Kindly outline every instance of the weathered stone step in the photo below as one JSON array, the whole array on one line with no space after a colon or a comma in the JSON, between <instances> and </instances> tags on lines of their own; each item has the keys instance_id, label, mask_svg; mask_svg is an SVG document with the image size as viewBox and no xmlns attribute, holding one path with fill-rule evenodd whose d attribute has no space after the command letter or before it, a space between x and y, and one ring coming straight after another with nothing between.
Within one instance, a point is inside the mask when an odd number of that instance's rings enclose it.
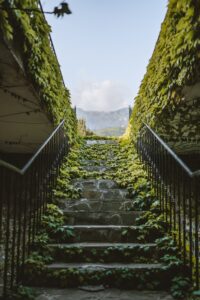
<instances>
[{"instance_id":1,"label":"weathered stone step","mask_svg":"<svg viewBox=\"0 0 200 300\"><path fill-rule=\"evenodd\" d=\"M135 225L136 218L138 218L141 214L141 212L132 212L134 211L126 212L120 212L120 213L115 211L99 212L69 211L63 210L64 214L66 218L65 223L69 225L85 225L89 224L104 225Z\"/></svg>"},{"instance_id":2,"label":"weathered stone step","mask_svg":"<svg viewBox=\"0 0 200 300\"><path fill-rule=\"evenodd\" d=\"M163 291L150 291L146 289L142 291L132 290L126 290L109 288L105 288L99 285L95 286L83 286L80 288L57 289L49 288L31 288L39 296L34 300L93 300L100 300L98 299L106 300L104 299L115 300L175 300L167 292Z\"/></svg>"},{"instance_id":3,"label":"weathered stone step","mask_svg":"<svg viewBox=\"0 0 200 300\"><path fill-rule=\"evenodd\" d=\"M98 165L85 165L81 166L82 169L87 171L90 172L103 172L107 171L110 167L108 167L104 165L96 166Z\"/></svg>"},{"instance_id":4,"label":"weathered stone step","mask_svg":"<svg viewBox=\"0 0 200 300\"><path fill-rule=\"evenodd\" d=\"M133 243L74 243L70 244L53 244L47 245L51 252L51 256L58 262L110 262L121 262L125 263L126 262L133 263L156 262L159 256L158 251L156 244L151 243L147 244Z\"/></svg>"},{"instance_id":5,"label":"weathered stone step","mask_svg":"<svg viewBox=\"0 0 200 300\"><path fill-rule=\"evenodd\" d=\"M125 189L84 189L82 192L82 197L85 198L90 199L107 200L105 199L115 200L120 199L118 200L123 200L128 198L128 191Z\"/></svg>"},{"instance_id":6,"label":"weathered stone step","mask_svg":"<svg viewBox=\"0 0 200 300\"><path fill-rule=\"evenodd\" d=\"M59 204L60 208L65 209L69 211L94 211L98 212L105 211L110 211L112 210L117 212L118 211L129 211L132 207L133 200L124 199L126 200L119 200L118 198L118 201L114 200L97 200L89 199L91 200L85 199L72 200L68 199L70 200L59 200Z\"/></svg>"},{"instance_id":7,"label":"weathered stone step","mask_svg":"<svg viewBox=\"0 0 200 300\"><path fill-rule=\"evenodd\" d=\"M137 242L140 235L140 228L137 226L112 225L81 225L67 226L67 225L63 227L69 228L68 227L72 229L73 233L73 237L71 238L71 242L104 242L102 243L111 242L119 242L117 243L126 242ZM154 242L154 240L148 239L147 238L146 242Z\"/></svg>"},{"instance_id":8,"label":"weathered stone step","mask_svg":"<svg viewBox=\"0 0 200 300\"><path fill-rule=\"evenodd\" d=\"M106 144L114 146L119 146L119 145L118 141L114 140L87 140L86 143L87 146L98 145L104 145Z\"/></svg>"},{"instance_id":9,"label":"weathered stone step","mask_svg":"<svg viewBox=\"0 0 200 300\"><path fill-rule=\"evenodd\" d=\"M90 165L94 166L98 166L101 165L101 166L106 165L107 161L106 160L98 159L99 160L95 159L81 159L80 162L81 165L84 166L92 166Z\"/></svg>"},{"instance_id":10,"label":"weathered stone step","mask_svg":"<svg viewBox=\"0 0 200 300\"><path fill-rule=\"evenodd\" d=\"M102 179L98 180L92 179L77 179L79 180L74 180L72 181L75 187L92 189L113 189L118 188L118 186L116 182L111 180Z\"/></svg>"},{"instance_id":11,"label":"weathered stone step","mask_svg":"<svg viewBox=\"0 0 200 300\"><path fill-rule=\"evenodd\" d=\"M91 243L85 242L81 242L83 243L75 243L57 244L48 244L49 247L53 247L70 248L95 248L104 249L109 247L116 248L131 249L145 249L146 252L147 248L151 248L152 251L152 249L157 247L156 243L99 243L95 242Z\"/></svg>"},{"instance_id":12,"label":"weathered stone step","mask_svg":"<svg viewBox=\"0 0 200 300\"><path fill-rule=\"evenodd\" d=\"M150 264L144 263L146 264L128 264L112 263L108 263L104 264L100 263L97 264L93 263L54 263L46 266L48 267L46 268L55 270L66 269L76 269L74 268L81 269L86 269L89 271L94 271L106 269L109 270L117 269L124 270L122 269L133 270L152 270L152 269L156 270L160 270L163 266L163 265L158 263Z\"/></svg>"},{"instance_id":13,"label":"weathered stone step","mask_svg":"<svg viewBox=\"0 0 200 300\"><path fill-rule=\"evenodd\" d=\"M149 289L151 290L168 288L168 285L170 281L170 276L169 271L164 270L163 265L159 264L124 264L112 263L108 264L96 263L54 263L43 269L40 269L38 273L34 270L35 274L31 276L26 275L25 282L31 285L57 287L57 288L62 287L63 288L84 285L104 285L112 287L119 287L135 289ZM34 281L29 279L34 275ZM166 282L166 276L168 276L168 280Z\"/></svg>"}]
</instances>

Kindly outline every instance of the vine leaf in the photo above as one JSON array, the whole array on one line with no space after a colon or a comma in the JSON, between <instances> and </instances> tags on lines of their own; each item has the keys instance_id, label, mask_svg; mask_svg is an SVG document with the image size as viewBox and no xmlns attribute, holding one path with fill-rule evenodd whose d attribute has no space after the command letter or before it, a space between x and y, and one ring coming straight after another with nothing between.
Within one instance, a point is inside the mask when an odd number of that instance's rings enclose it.
<instances>
[{"instance_id":1,"label":"vine leaf","mask_svg":"<svg viewBox=\"0 0 200 300\"><path fill-rule=\"evenodd\" d=\"M60 3L60 6L54 8L54 12L53 12L56 16L57 17L62 17L66 14L68 14L68 15L72 13L70 9L69 10L69 6L68 3L64 2Z\"/></svg>"}]
</instances>

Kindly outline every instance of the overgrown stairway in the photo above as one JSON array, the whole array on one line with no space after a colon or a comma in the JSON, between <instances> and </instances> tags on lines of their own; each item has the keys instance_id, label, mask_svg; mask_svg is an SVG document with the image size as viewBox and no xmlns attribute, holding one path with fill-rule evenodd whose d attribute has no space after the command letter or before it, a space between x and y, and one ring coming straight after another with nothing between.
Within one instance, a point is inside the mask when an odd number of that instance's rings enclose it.
<instances>
[{"instance_id":1,"label":"overgrown stairway","mask_svg":"<svg viewBox=\"0 0 200 300\"><path fill-rule=\"evenodd\" d=\"M154 222L151 229L143 224L148 220L148 215L144 211L148 206L148 195L141 200L147 203L137 209L137 205L133 206L133 196L136 192L127 188L121 188L115 180L110 179L116 171L111 162L114 160L120 146L115 142L98 141L94 144L89 142L83 149L80 169L85 176L72 180L73 189L80 191L80 197L76 199L60 199L56 202L64 215L64 224L57 237L48 242L48 247L43 247L43 257L46 253L45 265L34 268L30 258L27 263L24 283L28 285L45 286L60 288L83 286L93 286L116 287L122 289L157 290L168 290L172 283L172 278L178 273L177 268L167 266L163 261L163 242L169 243L169 240L160 241L160 246L156 239L163 236L156 230ZM66 230L68 234L66 239L64 234ZM170 248L175 249L174 244Z\"/></svg>"}]
</instances>

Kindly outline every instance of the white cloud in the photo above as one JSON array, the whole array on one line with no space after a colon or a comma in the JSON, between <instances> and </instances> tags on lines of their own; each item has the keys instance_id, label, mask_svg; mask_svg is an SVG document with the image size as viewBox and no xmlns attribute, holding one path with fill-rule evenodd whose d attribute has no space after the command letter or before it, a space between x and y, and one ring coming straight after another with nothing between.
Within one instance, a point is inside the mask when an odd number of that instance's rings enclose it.
<instances>
[{"instance_id":1,"label":"white cloud","mask_svg":"<svg viewBox=\"0 0 200 300\"><path fill-rule=\"evenodd\" d=\"M105 80L101 82L82 82L78 88L74 93L72 90L72 103L77 106L85 110L90 110L105 111L116 110L120 108L128 106L131 101L132 97L131 92L128 87L121 83L116 82L111 80Z\"/></svg>"}]
</instances>

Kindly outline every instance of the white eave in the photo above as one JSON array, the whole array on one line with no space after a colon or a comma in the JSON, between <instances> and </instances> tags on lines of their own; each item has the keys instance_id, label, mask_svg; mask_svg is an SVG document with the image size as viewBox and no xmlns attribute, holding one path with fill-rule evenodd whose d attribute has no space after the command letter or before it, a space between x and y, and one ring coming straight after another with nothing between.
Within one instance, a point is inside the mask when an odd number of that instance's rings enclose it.
<instances>
[{"instance_id":1,"label":"white eave","mask_svg":"<svg viewBox=\"0 0 200 300\"><path fill-rule=\"evenodd\" d=\"M32 153L36 151L39 146L43 143L53 130L54 127L52 123L49 119L46 112L41 107L39 98L31 83L26 76L20 58L6 42L0 37L0 153Z\"/></svg>"}]
</instances>

